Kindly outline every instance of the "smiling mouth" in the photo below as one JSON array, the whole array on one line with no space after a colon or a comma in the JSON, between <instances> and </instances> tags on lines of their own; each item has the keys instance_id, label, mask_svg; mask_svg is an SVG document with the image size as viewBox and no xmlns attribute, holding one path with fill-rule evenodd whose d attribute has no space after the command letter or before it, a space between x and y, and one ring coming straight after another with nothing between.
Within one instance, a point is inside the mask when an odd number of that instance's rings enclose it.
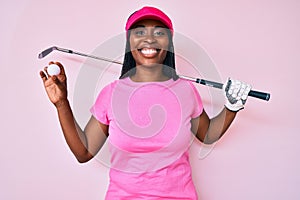
<instances>
[{"instance_id":1,"label":"smiling mouth","mask_svg":"<svg viewBox=\"0 0 300 200\"><path fill-rule=\"evenodd\" d=\"M137 50L142 53L144 56L149 57L155 56L157 54L161 51L161 49L151 48L142 48Z\"/></svg>"}]
</instances>

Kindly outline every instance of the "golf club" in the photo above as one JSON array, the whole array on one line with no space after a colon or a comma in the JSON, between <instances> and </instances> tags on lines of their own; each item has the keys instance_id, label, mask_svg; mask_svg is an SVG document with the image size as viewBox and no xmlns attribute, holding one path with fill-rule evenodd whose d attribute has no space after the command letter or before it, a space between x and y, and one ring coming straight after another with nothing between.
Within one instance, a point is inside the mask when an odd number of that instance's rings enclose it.
<instances>
[{"instance_id":1,"label":"golf club","mask_svg":"<svg viewBox=\"0 0 300 200\"><path fill-rule=\"evenodd\" d=\"M38 56L39 59L42 59L53 51L55 50L67 53L74 54L99 60L100 60L117 64L122 65L123 63L119 61L114 60L102 57L95 56L82 53L67 49L54 46L53 46L41 52ZM177 75L182 79L183 79L191 81L204 85L212 87L222 89L224 84L216 82L202 79L198 78L190 77L182 75ZM270 94L268 93L252 90L251 90L248 95L249 96L264 100L268 101L270 98Z\"/></svg>"}]
</instances>

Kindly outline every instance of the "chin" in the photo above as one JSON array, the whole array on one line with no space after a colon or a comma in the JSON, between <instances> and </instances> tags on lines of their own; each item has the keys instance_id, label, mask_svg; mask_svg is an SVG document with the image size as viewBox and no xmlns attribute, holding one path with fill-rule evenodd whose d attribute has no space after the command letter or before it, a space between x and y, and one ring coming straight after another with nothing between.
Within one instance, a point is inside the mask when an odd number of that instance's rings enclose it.
<instances>
[{"instance_id":1,"label":"chin","mask_svg":"<svg viewBox=\"0 0 300 200\"><path fill-rule=\"evenodd\" d=\"M163 63L153 62L147 62L137 65L137 66L141 65L140 66L151 68L159 66L163 65L161 64Z\"/></svg>"}]
</instances>

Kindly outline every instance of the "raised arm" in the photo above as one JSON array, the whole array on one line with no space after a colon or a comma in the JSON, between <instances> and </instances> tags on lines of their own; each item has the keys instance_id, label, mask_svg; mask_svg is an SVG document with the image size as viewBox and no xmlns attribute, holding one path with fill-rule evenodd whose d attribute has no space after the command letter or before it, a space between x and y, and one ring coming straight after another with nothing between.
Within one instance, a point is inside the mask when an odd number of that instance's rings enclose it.
<instances>
[{"instance_id":1,"label":"raised arm","mask_svg":"<svg viewBox=\"0 0 300 200\"><path fill-rule=\"evenodd\" d=\"M249 91L251 90L251 86L236 80L229 80L225 86L224 91L226 98L226 103L224 108L218 115L211 119L208 116L204 109L202 114L197 118L191 120L192 126L192 131L200 141L206 144L211 144L215 142L221 138L225 133L227 129L228 129L235 118L238 111L244 108L244 105L247 99Z\"/></svg>"},{"instance_id":2,"label":"raised arm","mask_svg":"<svg viewBox=\"0 0 300 200\"><path fill-rule=\"evenodd\" d=\"M56 64L60 67L61 71L59 75L55 76L49 76L47 72L47 67L44 68L45 72L41 71L40 75L43 81L45 89L50 100L55 106L57 110L58 116L63 133L67 143L77 160L81 163L89 161L99 150L103 145L108 135L108 126L99 122L92 116L86 126L84 130L81 129L75 119L67 97L67 86L66 75L63 66L59 63L50 62L49 64Z\"/></svg>"}]
</instances>

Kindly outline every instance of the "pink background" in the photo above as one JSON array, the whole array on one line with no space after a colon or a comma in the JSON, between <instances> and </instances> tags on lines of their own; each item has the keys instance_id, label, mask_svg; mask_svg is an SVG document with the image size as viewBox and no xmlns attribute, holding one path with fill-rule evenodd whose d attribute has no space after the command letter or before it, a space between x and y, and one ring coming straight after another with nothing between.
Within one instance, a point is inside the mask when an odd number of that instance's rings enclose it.
<instances>
[{"instance_id":1,"label":"pink background","mask_svg":"<svg viewBox=\"0 0 300 200\"><path fill-rule=\"evenodd\" d=\"M63 138L54 107L49 102L44 91L38 72L51 60L60 60L67 68L70 100L83 59L59 54L54 54L42 60L37 60L37 53L53 45L69 48L84 52L91 52L100 44L113 36L124 32L125 21L131 12L144 5L154 5L165 11L173 20L175 31L180 32L203 47L214 62L223 80L230 76L251 83L255 89L265 90L271 92L271 100L267 102L249 98L245 110L240 112L235 122L224 138L219 141L205 159L199 159L198 154L201 146L197 143L193 144L191 150L191 159L194 175L194 179L200 199L209 200L229 199L234 200L270 199L275 200L287 199L292 200L300 199L299 187L300 183L300 157L298 117L299 107L299 90L296 86L300 63L300 13L300 2L296 0L259 0L247 1L229 0L203 1L195 0L183 1L165 0L79 1L62 1L14 0L1 2L0 27L1 112L0 167L0 199L6 200L25 199L88 199L92 200L103 199L108 185L108 168L97 161L92 161L86 164L78 164L68 148Z\"/></svg>"}]
</instances>

